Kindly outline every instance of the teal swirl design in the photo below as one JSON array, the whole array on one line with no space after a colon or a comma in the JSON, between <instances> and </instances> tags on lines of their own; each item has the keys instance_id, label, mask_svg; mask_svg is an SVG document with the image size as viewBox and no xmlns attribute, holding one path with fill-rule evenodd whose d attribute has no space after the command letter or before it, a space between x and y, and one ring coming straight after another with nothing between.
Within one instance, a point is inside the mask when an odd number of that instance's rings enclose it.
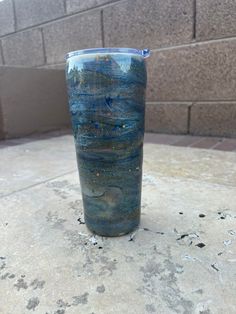
<instances>
[{"instance_id":1,"label":"teal swirl design","mask_svg":"<svg viewBox=\"0 0 236 314\"><path fill-rule=\"evenodd\" d=\"M143 145L145 107L146 70L143 57L130 53L96 53L74 56L67 59L66 75L69 99L69 105L75 142L77 159L83 199L85 222L89 229L98 234L106 236L117 236L131 231L138 226L140 219L141 185L142 173Z\"/></svg>"}]
</instances>

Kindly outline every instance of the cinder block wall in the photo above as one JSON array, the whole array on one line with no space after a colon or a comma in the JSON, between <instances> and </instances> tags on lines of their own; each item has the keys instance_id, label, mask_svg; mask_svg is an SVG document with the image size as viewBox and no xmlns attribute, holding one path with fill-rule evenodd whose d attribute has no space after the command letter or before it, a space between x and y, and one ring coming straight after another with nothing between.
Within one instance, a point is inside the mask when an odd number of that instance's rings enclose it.
<instances>
[{"instance_id":1,"label":"cinder block wall","mask_svg":"<svg viewBox=\"0 0 236 314\"><path fill-rule=\"evenodd\" d=\"M148 61L149 82L147 96L146 130L156 132L236 137L236 0L121 0L117 1L101 0L5 0L0 3L0 64L36 67L63 68L65 53L72 50L95 47L124 46L143 48L149 47L152 51L152 55Z\"/></svg>"}]
</instances>

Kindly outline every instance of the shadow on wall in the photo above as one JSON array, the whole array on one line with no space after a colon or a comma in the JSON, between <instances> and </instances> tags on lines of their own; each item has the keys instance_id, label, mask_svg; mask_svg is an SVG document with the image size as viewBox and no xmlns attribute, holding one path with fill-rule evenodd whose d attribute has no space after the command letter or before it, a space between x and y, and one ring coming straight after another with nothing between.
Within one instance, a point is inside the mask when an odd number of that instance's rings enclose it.
<instances>
[{"instance_id":1,"label":"shadow on wall","mask_svg":"<svg viewBox=\"0 0 236 314\"><path fill-rule=\"evenodd\" d=\"M67 95L65 83L65 76L64 71L56 70L38 69L0 66L0 136L2 139L18 137L29 135L33 133L40 132L64 128L70 126L70 121L67 102Z\"/></svg>"}]
</instances>

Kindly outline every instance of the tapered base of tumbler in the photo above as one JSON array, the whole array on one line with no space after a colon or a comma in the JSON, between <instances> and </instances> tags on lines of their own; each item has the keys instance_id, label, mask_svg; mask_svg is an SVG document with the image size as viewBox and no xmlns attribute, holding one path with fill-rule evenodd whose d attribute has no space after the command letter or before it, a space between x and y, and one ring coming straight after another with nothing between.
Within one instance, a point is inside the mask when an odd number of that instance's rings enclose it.
<instances>
[{"instance_id":1,"label":"tapered base of tumbler","mask_svg":"<svg viewBox=\"0 0 236 314\"><path fill-rule=\"evenodd\" d=\"M102 236L111 237L115 237L124 235L133 231L139 226L140 220L141 219L137 219L130 221L125 221L116 223L112 223L108 221L101 221L91 219L91 217L86 217L86 214L85 217L85 223L89 230L98 235Z\"/></svg>"}]
</instances>

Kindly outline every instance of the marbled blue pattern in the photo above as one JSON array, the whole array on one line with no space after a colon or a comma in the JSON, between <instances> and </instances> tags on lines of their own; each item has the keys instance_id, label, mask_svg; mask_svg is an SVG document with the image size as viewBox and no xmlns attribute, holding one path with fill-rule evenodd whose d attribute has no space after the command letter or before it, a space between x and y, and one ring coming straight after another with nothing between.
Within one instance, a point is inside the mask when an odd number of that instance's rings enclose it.
<instances>
[{"instance_id":1,"label":"marbled blue pattern","mask_svg":"<svg viewBox=\"0 0 236 314\"><path fill-rule=\"evenodd\" d=\"M106 236L117 236L131 231L138 226L140 219L142 169L145 103L146 73L144 58L140 55L129 53L107 53L89 53L68 58L66 72L70 109L81 185L83 198L85 222L89 229L98 234Z\"/></svg>"}]
</instances>

